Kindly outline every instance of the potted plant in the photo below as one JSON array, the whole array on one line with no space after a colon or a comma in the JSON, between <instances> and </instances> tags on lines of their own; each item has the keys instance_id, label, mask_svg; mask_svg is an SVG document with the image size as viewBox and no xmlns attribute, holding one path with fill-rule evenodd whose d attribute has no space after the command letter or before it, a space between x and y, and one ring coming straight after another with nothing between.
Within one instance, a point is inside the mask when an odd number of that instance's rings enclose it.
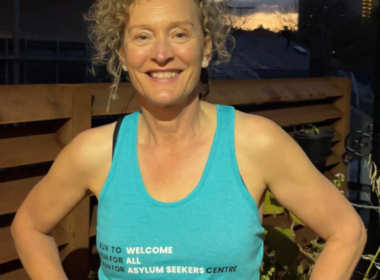
<instances>
[{"instance_id":1,"label":"potted plant","mask_svg":"<svg viewBox=\"0 0 380 280\"><path fill-rule=\"evenodd\" d=\"M299 144L309 158L318 169L325 167L327 158L331 153L331 144L332 140L335 135L335 131L326 129L319 129L313 125L309 124L310 129L304 129L297 131L295 131L294 136L295 141Z\"/></svg>"}]
</instances>

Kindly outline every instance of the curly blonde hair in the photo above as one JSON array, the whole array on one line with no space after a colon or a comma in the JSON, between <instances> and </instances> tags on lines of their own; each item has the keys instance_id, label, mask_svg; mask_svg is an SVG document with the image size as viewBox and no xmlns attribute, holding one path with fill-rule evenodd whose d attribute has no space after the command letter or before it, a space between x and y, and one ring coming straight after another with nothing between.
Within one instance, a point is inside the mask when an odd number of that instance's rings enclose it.
<instances>
[{"instance_id":1,"label":"curly blonde hair","mask_svg":"<svg viewBox=\"0 0 380 280\"><path fill-rule=\"evenodd\" d=\"M116 100L118 85L120 81L122 69L119 59L118 51L123 45L124 34L125 26L128 22L128 9L136 0L97 0L83 17L89 22L89 37L91 45L96 51L92 59L92 63L91 72L95 75L94 67L98 65L106 65L107 71L114 83L110 87L111 93L107 108L108 113L111 98ZM228 0L223 1L217 0L193 0L197 4L204 34L205 41L211 39L213 52L217 53L217 59L214 64L216 65L230 61L231 55L226 46L227 41L231 40L234 47L234 40L230 33L232 25L226 9ZM210 82L207 69L202 68L201 77L201 81L203 85L203 89L199 96L203 101L209 92Z\"/></svg>"}]
</instances>

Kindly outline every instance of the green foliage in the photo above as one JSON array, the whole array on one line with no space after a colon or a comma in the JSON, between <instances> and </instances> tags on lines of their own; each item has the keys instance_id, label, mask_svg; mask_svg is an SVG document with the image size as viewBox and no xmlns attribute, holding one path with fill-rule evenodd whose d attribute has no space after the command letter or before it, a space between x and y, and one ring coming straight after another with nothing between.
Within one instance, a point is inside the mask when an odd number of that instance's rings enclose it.
<instances>
[{"instance_id":1,"label":"green foliage","mask_svg":"<svg viewBox=\"0 0 380 280\"><path fill-rule=\"evenodd\" d=\"M284 207L281 206L274 197L272 193L268 190L266 193L264 204L263 214L266 215L276 215L286 213L284 212L288 213L294 222L296 224L300 225L304 225L300 219L298 218L292 213L285 211Z\"/></svg>"},{"instance_id":2,"label":"green foliage","mask_svg":"<svg viewBox=\"0 0 380 280\"><path fill-rule=\"evenodd\" d=\"M264 204L264 211L263 209L264 215L275 215L284 213L284 209L275 199L273 195L268 190L266 193Z\"/></svg>"},{"instance_id":3,"label":"green foliage","mask_svg":"<svg viewBox=\"0 0 380 280\"><path fill-rule=\"evenodd\" d=\"M90 271L90 273L88 277L88 280L98 280L98 276L96 272L92 271Z\"/></svg>"},{"instance_id":4,"label":"green foliage","mask_svg":"<svg viewBox=\"0 0 380 280\"><path fill-rule=\"evenodd\" d=\"M291 219L292 217L293 222L299 225L303 225L304 227L304 225L301 220L292 213L289 212Z\"/></svg>"},{"instance_id":5,"label":"green foliage","mask_svg":"<svg viewBox=\"0 0 380 280\"><path fill-rule=\"evenodd\" d=\"M377 197L380 204L380 174L377 167L376 163L372 161L372 154L370 154L368 161L369 162L365 161L365 166L367 169L369 173L369 177L371 181L372 189L372 191ZM380 271L380 267L378 263L375 263L375 259L376 261L380 252L380 245L375 256L371 255L363 255L362 258L366 260L370 260L371 262L365 274L364 280L369 280L369 274L371 270L371 269L375 264L375 267ZM379 207L375 207L371 209L375 210L379 215L379 219L380 217L380 211ZM378 272L377 271L374 277L375 278L370 278L372 279L376 278L376 276Z\"/></svg>"},{"instance_id":6,"label":"green foliage","mask_svg":"<svg viewBox=\"0 0 380 280\"><path fill-rule=\"evenodd\" d=\"M265 240L266 245L267 245L269 250L275 252L275 261L277 265L284 266L288 266L292 264L297 258L299 253L299 247L295 244L294 240L295 234L293 230L288 229L284 229L277 227L265 226L267 233Z\"/></svg>"},{"instance_id":7,"label":"green foliage","mask_svg":"<svg viewBox=\"0 0 380 280\"><path fill-rule=\"evenodd\" d=\"M270 278L274 275L275 269L274 267L271 267L268 271L266 275L261 275L260 280L270 280Z\"/></svg>"},{"instance_id":8,"label":"green foliage","mask_svg":"<svg viewBox=\"0 0 380 280\"><path fill-rule=\"evenodd\" d=\"M292 224L290 228L283 228L264 225L265 230L263 263L260 280L275 280L279 279L284 280L308 280L310 276L315 260L319 255L324 245L319 243L318 244L318 239L311 241L311 243L303 247L296 243L296 234L293 229L294 224L303 225L302 221L293 214L284 209L277 201L271 193L267 190L264 203L264 214L271 215L286 214L288 218L292 220ZM305 261L310 264L304 267Z\"/></svg>"},{"instance_id":9,"label":"green foliage","mask_svg":"<svg viewBox=\"0 0 380 280\"><path fill-rule=\"evenodd\" d=\"M333 180L334 185L339 189L344 181L345 177L343 174L339 173L334 176L338 178L337 180Z\"/></svg>"},{"instance_id":10,"label":"green foliage","mask_svg":"<svg viewBox=\"0 0 380 280\"><path fill-rule=\"evenodd\" d=\"M308 135L318 135L319 133L319 129L315 126L311 124L307 125L311 127L310 129L303 129L299 131L305 132Z\"/></svg>"}]
</instances>

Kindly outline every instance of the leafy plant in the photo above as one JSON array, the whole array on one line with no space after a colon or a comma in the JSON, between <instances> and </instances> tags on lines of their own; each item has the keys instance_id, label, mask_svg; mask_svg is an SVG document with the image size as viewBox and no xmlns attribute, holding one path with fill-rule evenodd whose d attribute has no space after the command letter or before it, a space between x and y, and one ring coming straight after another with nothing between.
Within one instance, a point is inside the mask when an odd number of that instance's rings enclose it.
<instances>
[{"instance_id":1,"label":"leafy plant","mask_svg":"<svg viewBox=\"0 0 380 280\"><path fill-rule=\"evenodd\" d=\"M339 173L338 173L334 176L338 178L339 179L333 180L333 184L339 189L340 189L342 184L345 180L345 176L343 174ZM344 191L342 190L339 191L343 194L344 194Z\"/></svg>"},{"instance_id":2,"label":"leafy plant","mask_svg":"<svg viewBox=\"0 0 380 280\"><path fill-rule=\"evenodd\" d=\"M88 277L88 280L98 280L98 276L96 272L92 271L90 271L90 273Z\"/></svg>"},{"instance_id":3,"label":"leafy plant","mask_svg":"<svg viewBox=\"0 0 380 280\"><path fill-rule=\"evenodd\" d=\"M372 190L376 195L380 204L380 175L378 175L378 172L376 164L372 161L372 157L370 154L368 162L366 161L365 160L365 165L369 172L369 174L371 181ZM375 261L380 252L380 247L379 247L375 256L368 254L370 255L362 255L362 258L366 260L370 260L371 262L366 272L363 280L368 280L369 274L370 271L373 265L379 270L380 270L380 263L376 262ZM379 220L380 218L380 208L374 206L373 205L371 209L377 211L379 215ZM377 274L377 272L375 276L376 278Z\"/></svg>"},{"instance_id":4,"label":"leafy plant","mask_svg":"<svg viewBox=\"0 0 380 280\"><path fill-rule=\"evenodd\" d=\"M272 266L267 273L266 275L262 275L260 278L260 280L270 280L270 277L274 274L275 270L274 266L273 268Z\"/></svg>"},{"instance_id":5,"label":"leafy plant","mask_svg":"<svg viewBox=\"0 0 380 280\"><path fill-rule=\"evenodd\" d=\"M319 129L315 126L311 124L307 125L312 128L308 129L306 129L304 128L299 131L301 131L307 134L308 135L319 135Z\"/></svg>"},{"instance_id":6,"label":"leafy plant","mask_svg":"<svg viewBox=\"0 0 380 280\"><path fill-rule=\"evenodd\" d=\"M264 253L260 280L308 280L310 277L312 269L316 259L322 250L324 245L318 242L318 237L305 246L296 243L296 234L293 228L296 225L303 225L302 221L293 214L282 207L275 199L273 195L268 191L267 191L264 204L264 214L275 215L283 214L292 221L290 228L283 228L264 225L265 230L264 245L265 248Z\"/></svg>"}]
</instances>

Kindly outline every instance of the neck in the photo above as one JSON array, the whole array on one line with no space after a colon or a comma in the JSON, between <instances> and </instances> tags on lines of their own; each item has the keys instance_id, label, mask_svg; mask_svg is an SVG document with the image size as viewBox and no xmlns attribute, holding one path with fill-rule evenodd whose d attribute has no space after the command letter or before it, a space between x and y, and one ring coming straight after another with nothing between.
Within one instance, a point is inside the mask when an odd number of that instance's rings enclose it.
<instances>
[{"instance_id":1,"label":"neck","mask_svg":"<svg viewBox=\"0 0 380 280\"><path fill-rule=\"evenodd\" d=\"M190 98L181 104L177 104L169 106L159 106L143 104L142 107L142 116L139 122L140 132L142 144L162 146L185 145L199 135L200 129L205 119L205 115L202 109L202 104L197 95Z\"/></svg>"}]
</instances>

